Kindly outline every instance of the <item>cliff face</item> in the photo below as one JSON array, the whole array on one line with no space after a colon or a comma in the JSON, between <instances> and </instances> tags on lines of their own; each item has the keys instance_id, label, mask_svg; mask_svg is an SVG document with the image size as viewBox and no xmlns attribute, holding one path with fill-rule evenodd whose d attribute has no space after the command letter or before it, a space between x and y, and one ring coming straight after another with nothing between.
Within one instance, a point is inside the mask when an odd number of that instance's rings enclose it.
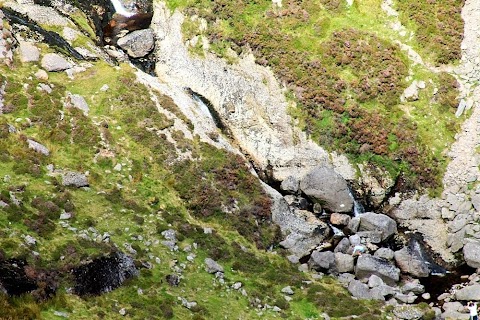
<instances>
[{"instance_id":1,"label":"cliff face","mask_svg":"<svg viewBox=\"0 0 480 320\"><path fill-rule=\"evenodd\" d=\"M148 318L159 314L166 318L275 317L279 312L286 318L355 315L374 319L387 310L371 304L353 303L350 296L411 304L426 289L411 277L422 278L437 270L436 263L461 261L457 254L476 229L478 163L477 158L477 42L471 25L480 11L473 2L422 5L412 2L374 1L370 3L323 1L308 3L259 1L249 3L174 1L123 1L80 4L58 1L2 1L0 66L0 188L1 256L0 289L13 296L12 282L19 281L32 308L15 306L5 294L0 299L11 318L25 312L33 316L58 314L81 318L101 311L108 317ZM461 7L466 31L460 51L462 35L449 27L445 35L436 23L420 16L416 12L448 16L450 24L462 28ZM317 272L337 275L350 294L346 294L335 281L322 279ZM468 265L475 266L475 241L464 252ZM398 318L404 308L420 314L432 313L421 306L396 307ZM104 296L79 301L77 296L104 294ZM128 16L113 15L120 3ZM421 235L405 236L403 227ZM425 36L422 29L427 27L436 37ZM74 289L65 293L62 289L72 282ZM358 246L366 254L357 261ZM456 49L450 52L442 46L447 43ZM354 195L366 206L366 214Z\"/></svg>"}]
</instances>

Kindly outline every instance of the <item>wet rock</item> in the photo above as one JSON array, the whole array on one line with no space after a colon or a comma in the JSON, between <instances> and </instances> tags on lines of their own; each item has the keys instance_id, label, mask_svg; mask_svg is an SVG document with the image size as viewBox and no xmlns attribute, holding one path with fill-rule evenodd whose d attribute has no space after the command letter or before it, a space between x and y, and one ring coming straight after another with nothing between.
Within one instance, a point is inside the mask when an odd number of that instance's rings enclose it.
<instances>
[{"instance_id":1,"label":"wet rock","mask_svg":"<svg viewBox=\"0 0 480 320\"><path fill-rule=\"evenodd\" d=\"M476 300L476 301L480 300L480 284L475 284L473 285L467 286L463 288L458 290L455 292L455 296L456 300L469 301L471 301Z\"/></svg>"},{"instance_id":2,"label":"wet rock","mask_svg":"<svg viewBox=\"0 0 480 320\"><path fill-rule=\"evenodd\" d=\"M354 270L354 259L351 255L338 252L334 254L335 270L336 271L340 273L353 272Z\"/></svg>"},{"instance_id":3,"label":"wet rock","mask_svg":"<svg viewBox=\"0 0 480 320\"><path fill-rule=\"evenodd\" d=\"M360 222L359 231L376 231L381 232L381 240L383 241L387 239L397 232L397 225L395 221L391 218L383 214L377 214L372 212L368 212L360 215Z\"/></svg>"},{"instance_id":4,"label":"wet rock","mask_svg":"<svg viewBox=\"0 0 480 320\"><path fill-rule=\"evenodd\" d=\"M428 266L425 261L418 257L406 247L405 247L400 250L395 252L394 257L395 255L395 260L397 265L403 273L407 273L412 275L416 277L428 277L430 271Z\"/></svg>"},{"instance_id":5,"label":"wet rock","mask_svg":"<svg viewBox=\"0 0 480 320\"><path fill-rule=\"evenodd\" d=\"M464 258L468 266L475 268L480 268L480 242L476 241L468 241L463 248L463 252Z\"/></svg>"},{"instance_id":6,"label":"wet rock","mask_svg":"<svg viewBox=\"0 0 480 320\"><path fill-rule=\"evenodd\" d=\"M70 171L69 172L65 172L62 176L62 185L67 186L71 186L79 188L81 187L85 187L89 186L88 179L86 175L82 173Z\"/></svg>"},{"instance_id":7,"label":"wet rock","mask_svg":"<svg viewBox=\"0 0 480 320\"><path fill-rule=\"evenodd\" d=\"M204 262L205 262L205 270L209 273L213 274L218 272L222 272L222 274L224 270L222 266L217 263L217 262L210 258L206 258Z\"/></svg>"},{"instance_id":8,"label":"wet rock","mask_svg":"<svg viewBox=\"0 0 480 320\"><path fill-rule=\"evenodd\" d=\"M343 177L336 173L333 169L323 166L321 167L316 167L303 177L300 183L300 188L312 201L321 203L324 208L332 212L337 212L341 213L346 212L351 212L353 207L353 199L350 193L347 183Z\"/></svg>"},{"instance_id":9,"label":"wet rock","mask_svg":"<svg viewBox=\"0 0 480 320\"><path fill-rule=\"evenodd\" d=\"M46 156L49 156L50 152L45 146L33 140L29 139L27 139L28 145L30 149L34 149L33 150Z\"/></svg>"},{"instance_id":10,"label":"wet rock","mask_svg":"<svg viewBox=\"0 0 480 320\"><path fill-rule=\"evenodd\" d=\"M310 260L309 258L308 264L310 268L319 271L323 271L328 270L334 267L335 265L335 255L333 252L329 251L319 252L321 251L314 251L311 255Z\"/></svg>"},{"instance_id":11,"label":"wet rock","mask_svg":"<svg viewBox=\"0 0 480 320\"><path fill-rule=\"evenodd\" d=\"M290 176L283 180L280 186L280 189L288 193L295 194L298 192L299 188L299 182L297 178L293 176Z\"/></svg>"},{"instance_id":12,"label":"wet rock","mask_svg":"<svg viewBox=\"0 0 480 320\"><path fill-rule=\"evenodd\" d=\"M380 258L374 257L369 254L364 254L358 257L357 264L355 268L355 274L358 279L367 279L374 274L380 277L386 284L391 285L395 285L399 280L400 270L385 260Z\"/></svg>"},{"instance_id":13,"label":"wet rock","mask_svg":"<svg viewBox=\"0 0 480 320\"><path fill-rule=\"evenodd\" d=\"M334 225L340 226L344 226L348 225L351 219L350 215L337 213L332 213L330 217L330 222Z\"/></svg>"},{"instance_id":14,"label":"wet rock","mask_svg":"<svg viewBox=\"0 0 480 320\"><path fill-rule=\"evenodd\" d=\"M96 259L91 262L75 268L71 271L74 277L74 292L80 295L95 295L108 292L120 286L128 279L138 276L139 273L132 258L120 252L116 252L109 256Z\"/></svg>"},{"instance_id":15,"label":"wet rock","mask_svg":"<svg viewBox=\"0 0 480 320\"><path fill-rule=\"evenodd\" d=\"M65 107L68 108L75 108L79 109L83 112L85 116L87 116L89 111L89 107L84 97L80 95L76 94L72 94L68 91L67 96L65 102Z\"/></svg>"},{"instance_id":16,"label":"wet rock","mask_svg":"<svg viewBox=\"0 0 480 320\"><path fill-rule=\"evenodd\" d=\"M54 53L48 53L42 58L41 63L42 68L50 72L62 71L70 68L73 66L66 59L59 55Z\"/></svg>"},{"instance_id":17,"label":"wet rock","mask_svg":"<svg viewBox=\"0 0 480 320\"><path fill-rule=\"evenodd\" d=\"M34 44L27 42L21 41L19 44L20 60L25 63L30 62L34 62L38 61L40 57L40 53L38 49Z\"/></svg>"},{"instance_id":18,"label":"wet rock","mask_svg":"<svg viewBox=\"0 0 480 320\"><path fill-rule=\"evenodd\" d=\"M130 57L137 58L143 57L150 53L153 49L155 44L155 39L154 34L152 29L144 29L140 30L134 31L121 38L117 42L118 46L125 50Z\"/></svg>"}]
</instances>

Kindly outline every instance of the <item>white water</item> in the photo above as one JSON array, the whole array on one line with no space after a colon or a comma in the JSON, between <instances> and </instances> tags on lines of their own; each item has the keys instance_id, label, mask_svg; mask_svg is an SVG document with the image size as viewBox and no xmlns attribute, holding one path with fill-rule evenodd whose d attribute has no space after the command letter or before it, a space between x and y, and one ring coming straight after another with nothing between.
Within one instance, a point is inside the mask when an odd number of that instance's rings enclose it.
<instances>
[{"instance_id":1,"label":"white water","mask_svg":"<svg viewBox=\"0 0 480 320\"><path fill-rule=\"evenodd\" d=\"M130 17L136 14L134 13L136 12L129 11L124 7L120 0L111 0L112 3L115 9L115 13L119 14L126 17Z\"/></svg>"},{"instance_id":2,"label":"white water","mask_svg":"<svg viewBox=\"0 0 480 320\"><path fill-rule=\"evenodd\" d=\"M343 231L337 228L331 224L329 223L330 228L331 228L334 233L334 237L344 237L345 235Z\"/></svg>"}]
</instances>

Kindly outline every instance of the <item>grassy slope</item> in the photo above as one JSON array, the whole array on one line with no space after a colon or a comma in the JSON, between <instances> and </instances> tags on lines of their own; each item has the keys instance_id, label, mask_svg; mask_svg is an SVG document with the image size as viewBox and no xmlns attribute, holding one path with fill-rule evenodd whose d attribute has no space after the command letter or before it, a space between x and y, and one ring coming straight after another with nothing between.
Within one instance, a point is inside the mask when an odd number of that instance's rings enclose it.
<instances>
[{"instance_id":1,"label":"grassy slope","mask_svg":"<svg viewBox=\"0 0 480 320\"><path fill-rule=\"evenodd\" d=\"M146 88L136 83L131 68L123 65L116 69L102 62L96 62L93 67L71 80L63 73L51 73L48 83L54 87L50 95L37 90L39 82L33 75L38 68L38 64L23 64L16 59L13 70L0 65L0 81L7 81L5 100L10 112L0 116L0 194L3 201L10 204L9 208L0 209L0 246L5 257L22 257L38 268L67 270L85 259L100 256L113 249L112 243L123 249L126 242L137 251L136 260L153 263L153 270L141 269L140 277L113 291L98 297L81 298L65 291L71 284L69 277L61 279L61 288L55 297L43 302L35 301L30 295L14 298L0 297L3 319L31 318L58 319L54 311L69 312L69 319L105 318L150 319L166 318L185 319L264 319L284 317L294 319L318 318L324 310L334 317L356 314L365 319L378 319L380 311L377 304L353 301L336 282L316 280L310 285L301 281L313 279L299 272L278 253L264 251L267 247L277 242L278 230L269 224L268 201L255 178L250 175L240 159L195 140L185 140L177 133L177 148L151 130L171 127L172 122L157 111ZM62 178L49 176L45 167L51 163L58 169L89 171L90 189L64 188L59 184ZM203 270L204 257L212 257L224 265L226 283L242 282L248 297L222 286ZM86 118L79 110L63 108L62 103L66 91L83 95L91 108ZM157 242L163 240L160 232L169 228L176 229L179 242L180 252L172 252ZM33 138L47 146L51 152L51 156L41 156L26 147L25 137ZM164 279L175 267L184 264L183 278L178 287L170 287ZM255 297L263 304L278 305L285 309L280 313L253 308ZM101 235L110 233L110 243L80 238L83 229L91 239L93 231ZM63 210L74 212L68 224L76 230L63 227L58 217ZM287 303L279 290L289 284L296 292L291 302ZM186 260L187 253L181 250L195 242L198 246L193 263ZM176 148L191 153L193 159L176 163ZM176 299L180 296L199 304L194 310L188 310ZM25 247L21 236L29 234L39 241L34 247ZM172 110L176 107L168 97L160 96L161 106ZM223 209L235 200L239 209L226 214ZM101 150L112 151L114 158L94 156ZM8 134L7 123L14 124L19 133ZM211 227L216 231L209 235L204 235L203 226ZM111 88L106 93L99 90L105 83ZM117 311L126 307L127 315L123 318ZM12 194L23 203L15 207ZM112 170L117 163L122 163L122 171ZM39 258L34 257L33 251L38 252ZM20 185L25 191L16 191ZM65 119L60 120L61 111Z\"/></svg>"},{"instance_id":2,"label":"grassy slope","mask_svg":"<svg viewBox=\"0 0 480 320\"><path fill-rule=\"evenodd\" d=\"M253 51L258 63L271 67L281 81L286 83L297 106L292 112L302 127L321 145L345 152L356 162L368 161L383 167L396 177L401 171L409 178L412 187L438 188L446 162L443 152L452 141L458 124L453 114L457 103L455 82L445 74L436 74L421 66L415 66L393 42L399 40L416 48L425 58L428 63L453 62L458 58L460 33L444 32L433 17L448 17L453 29L462 30L462 23L459 12L461 1L441 1L434 5L421 5L416 1L401 1L402 19L410 30L417 31L416 37L401 36L389 26L395 18L388 18L382 10L380 0L356 1L351 8L346 7L345 1L329 0L303 1L284 1L281 9L266 0L250 2L173 0L167 2L172 9L179 8L189 15L197 15L208 21L208 30L199 33L196 22L187 21L184 30L187 39L199 34L208 37L211 43L211 50L222 56L228 56L226 48L230 47L239 54L248 46ZM399 96L408 85L407 77L427 82L427 88L421 91L419 101L400 103ZM406 21L410 15L423 17L423 29L417 27L416 22ZM191 51L197 53L203 51L198 45ZM436 87L440 93L432 95ZM452 54L445 54L452 47ZM424 35L426 30L430 32L428 37Z\"/></svg>"}]
</instances>

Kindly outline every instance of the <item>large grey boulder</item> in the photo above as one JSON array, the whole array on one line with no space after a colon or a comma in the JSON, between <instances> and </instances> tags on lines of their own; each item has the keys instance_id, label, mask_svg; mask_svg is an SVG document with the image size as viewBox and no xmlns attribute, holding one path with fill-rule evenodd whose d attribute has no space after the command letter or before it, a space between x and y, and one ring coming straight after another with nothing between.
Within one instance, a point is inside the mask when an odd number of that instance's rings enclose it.
<instances>
[{"instance_id":1,"label":"large grey boulder","mask_svg":"<svg viewBox=\"0 0 480 320\"><path fill-rule=\"evenodd\" d=\"M374 256L388 260L392 260L394 257L394 251L388 248L379 248L374 254Z\"/></svg>"},{"instance_id":2,"label":"large grey boulder","mask_svg":"<svg viewBox=\"0 0 480 320\"><path fill-rule=\"evenodd\" d=\"M145 29L141 30L134 31L121 38L117 40L117 45L127 52L130 57L137 58L143 57L150 53L154 49L155 39L154 34L152 29Z\"/></svg>"},{"instance_id":3,"label":"large grey boulder","mask_svg":"<svg viewBox=\"0 0 480 320\"><path fill-rule=\"evenodd\" d=\"M360 220L359 231L376 231L381 233L381 240L383 241L387 239L397 232L397 223L391 218L383 214L379 214L371 212L367 212L360 216Z\"/></svg>"},{"instance_id":4,"label":"large grey boulder","mask_svg":"<svg viewBox=\"0 0 480 320\"><path fill-rule=\"evenodd\" d=\"M394 308L393 312L397 319L411 320L415 320L422 319L426 311L425 309L417 306L407 305L399 305Z\"/></svg>"},{"instance_id":5,"label":"large grey boulder","mask_svg":"<svg viewBox=\"0 0 480 320\"><path fill-rule=\"evenodd\" d=\"M281 231L285 238L280 244L284 248L288 249L291 253L300 258L307 255L327 238L330 232L329 226L324 222L317 218L311 213L302 210L292 211L286 201L279 192L267 185L262 183L264 189L272 200L271 212L272 214L272 221L280 227Z\"/></svg>"},{"instance_id":6,"label":"large grey boulder","mask_svg":"<svg viewBox=\"0 0 480 320\"><path fill-rule=\"evenodd\" d=\"M70 68L73 66L66 59L59 55L54 53L48 53L42 58L41 63L42 68L49 72L62 71Z\"/></svg>"},{"instance_id":7,"label":"large grey boulder","mask_svg":"<svg viewBox=\"0 0 480 320\"><path fill-rule=\"evenodd\" d=\"M480 284L473 284L475 285L468 286L456 291L455 296L456 300L469 301L473 301L473 300L477 301L480 300Z\"/></svg>"},{"instance_id":8,"label":"large grey boulder","mask_svg":"<svg viewBox=\"0 0 480 320\"><path fill-rule=\"evenodd\" d=\"M351 255L342 253L337 251L334 255L335 267L335 271L339 272L340 273L353 272L354 270L354 259Z\"/></svg>"},{"instance_id":9,"label":"large grey boulder","mask_svg":"<svg viewBox=\"0 0 480 320\"><path fill-rule=\"evenodd\" d=\"M65 186L71 186L79 188L80 187L84 187L89 186L88 179L86 175L82 173L69 171L71 172L65 172L62 176L62 184Z\"/></svg>"},{"instance_id":10,"label":"large grey boulder","mask_svg":"<svg viewBox=\"0 0 480 320\"><path fill-rule=\"evenodd\" d=\"M283 180L280 186L280 189L288 193L294 194L298 192L299 186L299 182L297 178L293 176L290 176Z\"/></svg>"},{"instance_id":11,"label":"large grey boulder","mask_svg":"<svg viewBox=\"0 0 480 320\"><path fill-rule=\"evenodd\" d=\"M370 290L368 286L360 281L356 280L352 280L349 284L348 286L348 290L352 296L362 299L369 299L371 295L370 294Z\"/></svg>"},{"instance_id":12,"label":"large grey boulder","mask_svg":"<svg viewBox=\"0 0 480 320\"><path fill-rule=\"evenodd\" d=\"M395 285L399 280L400 273L400 269L391 264L386 260L372 256L369 254L364 254L358 257L357 264L355 268L355 274L358 279L367 279L374 274L380 277L386 284L391 285Z\"/></svg>"},{"instance_id":13,"label":"large grey boulder","mask_svg":"<svg viewBox=\"0 0 480 320\"><path fill-rule=\"evenodd\" d=\"M430 270L426 262L419 257L413 252L409 251L408 247L405 247L400 250L394 253L395 260L397 265L403 273L407 273L412 275L416 277L428 277L430 273Z\"/></svg>"},{"instance_id":14,"label":"large grey boulder","mask_svg":"<svg viewBox=\"0 0 480 320\"><path fill-rule=\"evenodd\" d=\"M480 268L480 242L476 241L471 241L467 243L466 243L463 248L463 252L464 258L468 266L475 268Z\"/></svg>"},{"instance_id":15,"label":"large grey boulder","mask_svg":"<svg viewBox=\"0 0 480 320\"><path fill-rule=\"evenodd\" d=\"M332 169L324 166L315 168L305 175L300 182L300 189L314 202L321 203L324 208L332 212L351 212L353 207L353 198L350 194L346 180L343 178Z\"/></svg>"},{"instance_id":16,"label":"large grey boulder","mask_svg":"<svg viewBox=\"0 0 480 320\"><path fill-rule=\"evenodd\" d=\"M348 238L343 238L337 245L334 250L335 253L339 252L343 253L347 253L350 247L350 242Z\"/></svg>"},{"instance_id":17,"label":"large grey boulder","mask_svg":"<svg viewBox=\"0 0 480 320\"><path fill-rule=\"evenodd\" d=\"M308 264L310 268L319 271L323 271L332 269L335 265L335 255L333 252L329 251L319 252L321 251L314 251L311 255L310 260L309 258Z\"/></svg>"}]
</instances>

